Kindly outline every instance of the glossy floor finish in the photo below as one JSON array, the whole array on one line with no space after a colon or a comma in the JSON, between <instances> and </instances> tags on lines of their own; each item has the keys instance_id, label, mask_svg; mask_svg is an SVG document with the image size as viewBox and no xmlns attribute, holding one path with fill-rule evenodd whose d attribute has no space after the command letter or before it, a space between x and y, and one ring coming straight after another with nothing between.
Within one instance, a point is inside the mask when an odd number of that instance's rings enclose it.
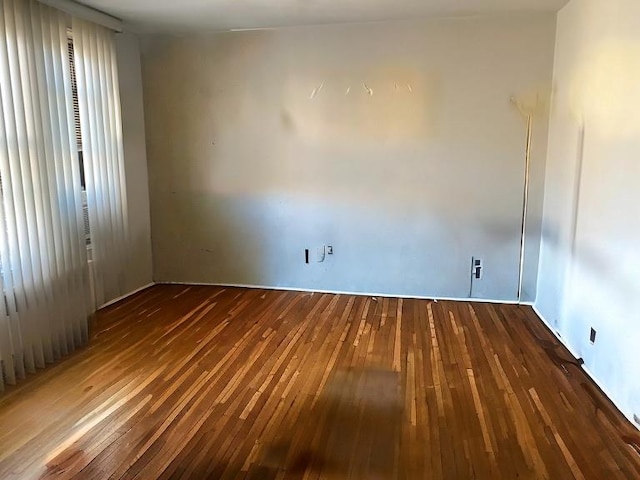
<instances>
[{"instance_id":1,"label":"glossy floor finish","mask_svg":"<svg viewBox=\"0 0 640 480\"><path fill-rule=\"evenodd\" d=\"M64 361L33 376L0 396L0 478L113 478L207 478L516 479L593 479L640 478L637 432L614 409L540 323L529 307L395 299L226 288L157 285L99 313L89 346Z\"/></svg>"}]
</instances>

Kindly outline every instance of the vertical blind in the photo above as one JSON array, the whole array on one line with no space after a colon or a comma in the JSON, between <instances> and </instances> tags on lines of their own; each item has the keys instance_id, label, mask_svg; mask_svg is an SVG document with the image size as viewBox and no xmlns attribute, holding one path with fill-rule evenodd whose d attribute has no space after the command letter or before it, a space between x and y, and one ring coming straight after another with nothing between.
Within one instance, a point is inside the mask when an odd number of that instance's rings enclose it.
<instances>
[{"instance_id":1,"label":"vertical blind","mask_svg":"<svg viewBox=\"0 0 640 480\"><path fill-rule=\"evenodd\" d=\"M73 56L69 55L68 15L32 0L0 0L0 377L0 390L38 368L70 352L88 341L88 316L96 305L101 305L123 294L124 274L128 257L127 207L125 185L120 104L113 32L81 20L72 20ZM80 147L83 151L94 266L91 275L88 260L83 212ZM73 63L75 67L80 128L74 115ZM95 292L91 291L90 275L95 279Z\"/></svg>"},{"instance_id":2,"label":"vertical blind","mask_svg":"<svg viewBox=\"0 0 640 480\"><path fill-rule=\"evenodd\" d=\"M106 28L74 17L72 26L76 77L80 114L88 209L92 243L95 285L95 299L98 306L124 294L125 269L128 262L128 226L120 100L114 33Z\"/></svg>"},{"instance_id":3,"label":"vertical blind","mask_svg":"<svg viewBox=\"0 0 640 480\"><path fill-rule=\"evenodd\" d=\"M70 73L67 51L67 17L58 11L31 0L0 0L0 190L0 287L4 298L0 308L0 354L1 370L0 387L4 387L4 382L12 383L37 367L43 367L87 341L88 273L82 214L79 168L77 158Z\"/></svg>"}]
</instances>

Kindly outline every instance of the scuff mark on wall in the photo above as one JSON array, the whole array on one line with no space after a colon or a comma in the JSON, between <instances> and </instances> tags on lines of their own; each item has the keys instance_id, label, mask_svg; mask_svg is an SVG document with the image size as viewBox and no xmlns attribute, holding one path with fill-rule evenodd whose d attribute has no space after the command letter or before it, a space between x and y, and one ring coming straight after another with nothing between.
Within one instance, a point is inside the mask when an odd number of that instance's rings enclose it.
<instances>
[{"instance_id":1,"label":"scuff mark on wall","mask_svg":"<svg viewBox=\"0 0 640 480\"><path fill-rule=\"evenodd\" d=\"M310 99L314 99L315 98L317 94L319 94L323 87L324 87L324 83L323 81L318 87L314 88L310 96Z\"/></svg>"},{"instance_id":2,"label":"scuff mark on wall","mask_svg":"<svg viewBox=\"0 0 640 480\"><path fill-rule=\"evenodd\" d=\"M434 71L422 71L414 66L383 63L369 68L346 67L338 71L318 68L309 71L307 75L324 78L322 96L318 96L319 86L312 94L315 102L309 102L304 93L310 81L304 77L293 76L286 79L284 87L284 101L293 118L299 119L298 135L305 140L316 142L337 141L383 141L389 144L401 144L408 141L422 142L437 137L438 118L442 110L442 87L441 75ZM361 86L354 90L353 84Z\"/></svg>"}]
</instances>

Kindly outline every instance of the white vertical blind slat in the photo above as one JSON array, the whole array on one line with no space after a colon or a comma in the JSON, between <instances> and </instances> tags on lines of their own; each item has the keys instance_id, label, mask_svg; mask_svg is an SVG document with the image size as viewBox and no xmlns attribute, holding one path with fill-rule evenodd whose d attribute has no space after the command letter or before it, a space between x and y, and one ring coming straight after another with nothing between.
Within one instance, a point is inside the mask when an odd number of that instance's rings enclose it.
<instances>
[{"instance_id":1,"label":"white vertical blind slat","mask_svg":"<svg viewBox=\"0 0 640 480\"><path fill-rule=\"evenodd\" d=\"M2 120L0 126L5 135L0 136L0 184L2 188L2 201L0 221L1 233L0 249L3 283L3 294L6 301L9 305L9 309L3 323L5 327L2 332L3 338L0 354L4 370L4 376L7 382L14 383L17 377L22 379L25 375L24 331L16 327L20 325L20 319L18 315L17 300L22 295L10 293L16 292L16 287L22 284L20 259L16 244L17 233L13 201L12 186L10 180L9 155L16 147L15 143L14 122L10 107L13 103L13 95L10 88L9 53L11 35L8 22L5 5L0 8L0 35L3 41L0 45L0 101L2 108Z\"/></svg>"},{"instance_id":2,"label":"white vertical blind slat","mask_svg":"<svg viewBox=\"0 0 640 480\"><path fill-rule=\"evenodd\" d=\"M72 315L77 319L74 325L69 325L69 334L77 344L84 344L88 338L88 331L86 322L82 321L82 312L89 313L88 288L89 284L82 203L82 192L76 187L81 184L80 171L75 164L65 163L63 170L58 172L58 183L65 193L61 206L67 220L67 228L76 233L65 238L65 249L67 261L73 266L72 275L66 275L70 290L74 296ZM50 92L51 97L57 93L58 116L60 125L71 118L75 119L73 105L74 100L72 91L71 77L65 73L71 71L69 61L66 19L62 15L57 30L54 34L58 47L55 52L56 58L54 64L56 81L55 90ZM77 155L76 150L79 143L76 137L76 129L74 124L74 128L65 128L65 135L61 137L62 156Z\"/></svg>"},{"instance_id":3,"label":"white vertical blind slat","mask_svg":"<svg viewBox=\"0 0 640 480\"><path fill-rule=\"evenodd\" d=\"M0 291L0 390L6 383L13 384L27 373L59 358L88 340L87 320L89 288L79 167L73 110L73 100L66 31L67 17L60 12L31 0L0 0Z\"/></svg>"},{"instance_id":4,"label":"white vertical blind slat","mask_svg":"<svg viewBox=\"0 0 640 480\"><path fill-rule=\"evenodd\" d=\"M83 140L83 147L87 201L92 242L94 272L100 269L99 263L104 256L103 250L104 242L94 242L95 238L101 237L100 226L104 224L103 217L104 208L100 200L102 191L98 174L99 170L95 165L99 158L94 145L97 132L95 125L94 112L89 108L87 99L95 96L91 74L91 63L79 60L89 57L88 46L88 32L81 28L78 21L74 20L73 27L74 49L74 58L80 115L81 129ZM95 303L100 304L104 301L103 276L94 274Z\"/></svg>"},{"instance_id":5,"label":"white vertical blind slat","mask_svg":"<svg viewBox=\"0 0 640 480\"><path fill-rule=\"evenodd\" d=\"M105 75L107 82L107 87L110 93L108 97L109 105L109 113L110 135L113 157L112 167L114 171L115 180L114 185L114 201L124 206L120 210L116 220L116 224L113 230L116 236L116 242L119 253L119 261L124 264L127 260L126 255L129 235L128 230L128 213L125 181L123 142L118 73L115 49L113 45L113 34L104 29L105 43L104 41L106 68ZM117 280L121 292L125 283L124 269L119 269Z\"/></svg>"},{"instance_id":6,"label":"white vertical blind slat","mask_svg":"<svg viewBox=\"0 0 640 480\"><path fill-rule=\"evenodd\" d=\"M56 138L62 139L63 133L60 128L56 95L51 95L49 89L51 85L57 87L53 64L59 63L53 47L51 51L52 55L43 56L42 63L44 67L44 71L40 79L41 96L47 103L49 111L49 120L51 127L48 131L44 125L46 147L48 154L45 160L44 170L47 176L46 190L50 215L51 236L53 241L49 243L49 254L52 259L52 270L55 277L54 292L53 297L65 296L69 297L70 293L63 281L65 269L65 245L64 224L65 212L60 210L57 194L60 188L57 178L56 165L64 163L61 148L61 142L52 140ZM52 340L54 360L67 353L68 353L65 323L63 319L68 318L68 303L56 305L56 311L52 318L54 322ZM52 32L57 30L57 25L38 16L33 19L41 24L43 37L53 41Z\"/></svg>"},{"instance_id":7,"label":"white vertical blind slat","mask_svg":"<svg viewBox=\"0 0 640 480\"><path fill-rule=\"evenodd\" d=\"M109 46L105 28L97 31L96 40L96 51L98 59L98 79L100 86L102 108L104 113L101 119L103 131L107 134L103 136L104 142L101 142L104 152L105 166L107 173L107 186L110 216L110 221L108 229L112 250L117 257L116 261L121 262L122 247L119 241L121 228L118 223L122 217L115 207L118 203L116 194L119 184L116 178L117 174L117 157L113 143L118 142L111 124L111 119L114 113L110 99L112 99L112 89L108 82L110 70L108 55ZM109 273L111 277L110 284L113 290L109 292L109 296L116 296L119 287L117 270L113 269Z\"/></svg>"},{"instance_id":8,"label":"white vertical blind slat","mask_svg":"<svg viewBox=\"0 0 640 480\"><path fill-rule=\"evenodd\" d=\"M56 326L59 321L61 305L53 301L56 295L57 281L57 266L55 262L55 241L47 167L53 152L53 143L48 112L50 108L46 91L46 85L42 24L40 20L40 9L32 8L25 24L28 35L32 40L29 50L29 66L34 117L35 137L43 140L34 142L31 170L31 177L34 183L34 201L36 221L38 227L39 261L40 267L37 272L42 297L40 303L48 312L46 330L38 332L43 336L43 348L44 362L50 363L54 361L55 355L54 351L59 349Z\"/></svg>"},{"instance_id":9,"label":"white vertical blind slat","mask_svg":"<svg viewBox=\"0 0 640 480\"><path fill-rule=\"evenodd\" d=\"M10 162L7 176L2 178L10 186L16 186L10 190L15 214L14 215L15 237L10 239L14 245L14 255L11 259L11 268L20 265L16 275L19 279L13 290L18 297L18 308L20 314L24 343L24 357L26 371L35 372L36 362L34 351L35 335L32 317L35 300L26 294L33 291L33 271L30 251L36 248L29 233L31 222L27 217L25 195L29 193L29 188L26 193L22 178L22 167L28 160L26 153L27 147L27 125L22 90L22 74L18 57L18 48L24 35L17 27L14 10L18 10L18 15L23 14L24 7L18 2L5 1L5 25L7 33L7 77L2 89L11 96L4 106L10 114L6 120L7 129L6 133L11 142L10 151Z\"/></svg>"},{"instance_id":10,"label":"white vertical blind slat","mask_svg":"<svg viewBox=\"0 0 640 480\"><path fill-rule=\"evenodd\" d=\"M74 17L72 27L74 38L74 62L76 66L76 74L87 187L87 196L93 251L96 297L97 304L102 305L124 293L124 274L128 262L129 250L127 223L127 201L125 189L124 162L122 139L122 126L115 54L115 41L113 31Z\"/></svg>"},{"instance_id":11,"label":"white vertical blind slat","mask_svg":"<svg viewBox=\"0 0 640 480\"><path fill-rule=\"evenodd\" d=\"M52 43L51 54L44 59L45 71L42 96L46 98L49 105L51 132L53 137L59 140L46 145L50 151L45 168L48 178L51 215L54 242L49 245L55 247L51 253L55 274L55 295L72 298L78 285L74 286L69 283L69 277L64 266L70 264L73 272L77 267L72 262L70 243L76 236L63 234L70 228L73 233L78 226L69 223L70 213L67 205L66 194L61 197L56 192L78 191L79 182L67 185L64 178L64 171L69 165L62 159L71 157L73 153L68 146L70 129L66 127L68 116L66 104L71 100L71 96L65 93L63 71L70 71L63 65L67 55L61 55L59 46L66 44L66 19L59 14L56 23L40 18L43 34ZM68 318L73 319L80 318L73 310L74 301L59 304L55 313L51 318L55 322L53 339L54 345L54 358L58 358L74 349L76 343L73 334L73 324L64 322ZM45 139L49 140L51 136L45 135ZM61 164L64 168L55 168Z\"/></svg>"}]
</instances>

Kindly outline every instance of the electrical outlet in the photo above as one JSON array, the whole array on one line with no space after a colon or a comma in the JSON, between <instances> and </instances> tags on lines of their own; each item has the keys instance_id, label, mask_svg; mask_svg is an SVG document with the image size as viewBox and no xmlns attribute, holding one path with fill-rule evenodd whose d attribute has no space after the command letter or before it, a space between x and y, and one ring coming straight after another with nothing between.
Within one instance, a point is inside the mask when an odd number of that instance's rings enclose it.
<instances>
[{"instance_id":1,"label":"electrical outlet","mask_svg":"<svg viewBox=\"0 0 640 480\"><path fill-rule=\"evenodd\" d=\"M479 258L472 257L472 279L477 280L478 280L482 279L483 271L483 264L482 259L477 259Z\"/></svg>"},{"instance_id":2,"label":"electrical outlet","mask_svg":"<svg viewBox=\"0 0 640 480\"><path fill-rule=\"evenodd\" d=\"M594 344L596 340L596 338L597 332L592 328L591 327L590 334L590 340L591 344Z\"/></svg>"}]
</instances>

